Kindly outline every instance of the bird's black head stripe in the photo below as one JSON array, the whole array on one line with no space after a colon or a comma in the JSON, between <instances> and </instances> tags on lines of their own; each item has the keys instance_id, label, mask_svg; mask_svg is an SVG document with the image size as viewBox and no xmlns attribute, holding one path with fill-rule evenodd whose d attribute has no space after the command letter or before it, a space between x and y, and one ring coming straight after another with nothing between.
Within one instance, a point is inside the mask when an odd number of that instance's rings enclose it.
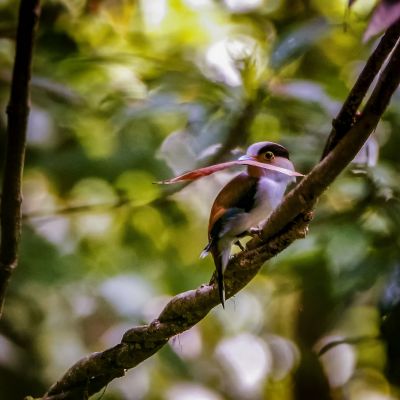
<instances>
[{"instance_id":1,"label":"bird's black head stripe","mask_svg":"<svg viewBox=\"0 0 400 400\"><path fill-rule=\"evenodd\" d=\"M288 150L284 147L278 144L274 143L269 143L264 146L258 151L258 155L260 155L268 151L270 151L276 156L283 157L289 159L289 154Z\"/></svg>"}]
</instances>

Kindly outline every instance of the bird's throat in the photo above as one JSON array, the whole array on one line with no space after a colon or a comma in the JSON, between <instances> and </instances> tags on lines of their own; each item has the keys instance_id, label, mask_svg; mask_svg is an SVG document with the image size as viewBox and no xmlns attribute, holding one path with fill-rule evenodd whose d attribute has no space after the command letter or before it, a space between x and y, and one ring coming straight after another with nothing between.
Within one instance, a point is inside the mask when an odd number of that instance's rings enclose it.
<instances>
[{"instance_id":1,"label":"bird's throat","mask_svg":"<svg viewBox=\"0 0 400 400\"><path fill-rule=\"evenodd\" d=\"M252 177L259 178L267 176L269 170L262 168L257 167L255 166L251 166L249 165L247 169L247 171L248 175Z\"/></svg>"}]
</instances>

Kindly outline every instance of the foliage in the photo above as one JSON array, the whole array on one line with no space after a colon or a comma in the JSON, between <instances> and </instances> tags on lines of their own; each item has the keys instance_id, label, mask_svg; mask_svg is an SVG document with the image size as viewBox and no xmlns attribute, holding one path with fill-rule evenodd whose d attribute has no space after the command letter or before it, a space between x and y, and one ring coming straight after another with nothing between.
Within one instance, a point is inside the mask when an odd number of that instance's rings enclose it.
<instances>
[{"instance_id":1,"label":"foliage","mask_svg":"<svg viewBox=\"0 0 400 400\"><path fill-rule=\"evenodd\" d=\"M11 400L30 394L39 397L76 359L116 344L126 328L150 321L172 295L196 287L210 278L213 261L197 259L205 243L208 212L215 194L233 174L224 172L179 189L161 188L151 183L208 163L235 135L234 146L265 140L279 141L289 148L298 171L306 173L319 158L333 119L374 45L361 42L373 4L360 0L347 13L345 1L214 1L172 0L142 1L54 0L44 3L34 58L32 97L24 187L24 225L20 263L9 290L0 337L0 392ZM399 99L397 95L374 135L372 146L379 147L379 163L360 170L353 168L339 178L319 203L310 234L270 262L245 290L188 332L173 339L168 347L108 387L103 399L215 399L300 398L293 389L311 378L313 370L303 362L311 348L319 349L333 340L352 339L325 352L320 358L333 393L353 399L396 396L396 384L387 373L384 343L377 339L382 314L397 304L399 244L398 159ZM1 2L0 53L0 100L5 109L12 66L16 12L14 1ZM245 120L238 132L238 120L247 114L251 104L259 111Z\"/></svg>"}]
</instances>

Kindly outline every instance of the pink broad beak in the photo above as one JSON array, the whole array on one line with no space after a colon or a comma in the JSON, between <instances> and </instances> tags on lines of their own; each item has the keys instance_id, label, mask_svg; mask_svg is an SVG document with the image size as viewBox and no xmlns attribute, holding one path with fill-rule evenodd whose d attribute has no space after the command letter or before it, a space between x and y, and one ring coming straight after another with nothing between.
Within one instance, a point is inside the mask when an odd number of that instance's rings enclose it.
<instances>
[{"instance_id":1,"label":"pink broad beak","mask_svg":"<svg viewBox=\"0 0 400 400\"><path fill-rule=\"evenodd\" d=\"M237 160L216 164L211 166L205 167L190 171L176 177L169 179L157 182L155 183L162 184L172 184L187 181L196 180L205 176L207 176L219 171L238 165L248 165L271 170L276 171L289 176L305 176L298 172L275 166L269 164L261 163L248 156L244 155Z\"/></svg>"}]
</instances>

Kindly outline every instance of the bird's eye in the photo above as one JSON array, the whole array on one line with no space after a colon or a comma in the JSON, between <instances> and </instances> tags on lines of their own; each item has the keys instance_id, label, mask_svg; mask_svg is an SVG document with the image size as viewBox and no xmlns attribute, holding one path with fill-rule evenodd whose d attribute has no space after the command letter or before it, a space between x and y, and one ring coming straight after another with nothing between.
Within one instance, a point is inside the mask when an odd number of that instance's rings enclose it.
<instances>
[{"instance_id":1,"label":"bird's eye","mask_svg":"<svg viewBox=\"0 0 400 400\"><path fill-rule=\"evenodd\" d=\"M273 152L269 151L268 151L264 154L264 158L268 160L270 160L274 159L274 155Z\"/></svg>"}]
</instances>

